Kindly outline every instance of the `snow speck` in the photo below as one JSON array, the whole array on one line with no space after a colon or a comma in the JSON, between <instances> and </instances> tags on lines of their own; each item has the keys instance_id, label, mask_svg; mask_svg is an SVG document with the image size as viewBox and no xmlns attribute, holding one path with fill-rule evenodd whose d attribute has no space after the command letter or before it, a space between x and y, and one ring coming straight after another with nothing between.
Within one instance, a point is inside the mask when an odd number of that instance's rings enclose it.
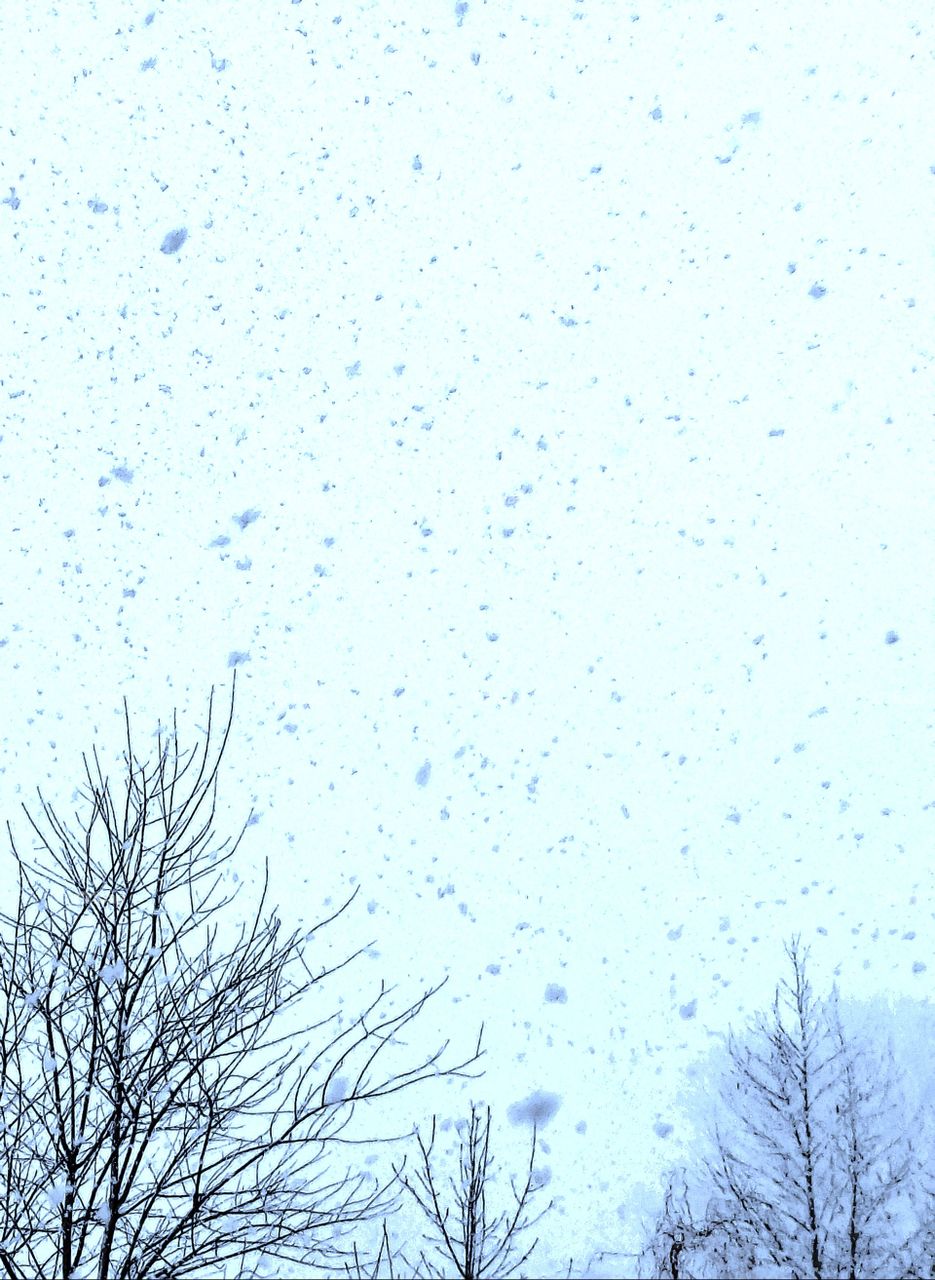
<instances>
[{"instance_id":1,"label":"snow speck","mask_svg":"<svg viewBox=\"0 0 935 1280\"><path fill-rule=\"evenodd\" d=\"M548 1003L558 1003L563 1004L567 1003L568 997L566 988L556 983L548 983L545 989L544 1000Z\"/></svg>"},{"instance_id":2,"label":"snow speck","mask_svg":"<svg viewBox=\"0 0 935 1280\"><path fill-rule=\"evenodd\" d=\"M169 232L164 238L161 245L161 251L163 254L170 255L177 253L185 243L188 237L188 231L186 227L182 227Z\"/></svg>"},{"instance_id":3,"label":"snow speck","mask_svg":"<svg viewBox=\"0 0 935 1280\"><path fill-rule=\"evenodd\" d=\"M250 656L249 652L233 651L228 654L227 664L228 668L235 668L242 665L250 660Z\"/></svg>"},{"instance_id":4,"label":"snow speck","mask_svg":"<svg viewBox=\"0 0 935 1280\"><path fill-rule=\"evenodd\" d=\"M672 1134L674 1127L671 1123L657 1121L653 1126L654 1133L660 1138L665 1139Z\"/></svg>"},{"instance_id":5,"label":"snow speck","mask_svg":"<svg viewBox=\"0 0 935 1280\"><path fill-rule=\"evenodd\" d=\"M351 1091L348 1079L342 1076L335 1077L328 1083L325 1096L326 1103L331 1105L339 1103L345 1099Z\"/></svg>"},{"instance_id":6,"label":"snow speck","mask_svg":"<svg viewBox=\"0 0 935 1280\"><path fill-rule=\"evenodd\" d=\"M684 1020L692 1020L696 1015L698 1002L696 998L679 1008L679 1015Z\"/></svg>"},{"instance_id":7,"label":"snow speck","mask_svg":"<svg viewBox=\"0 0 935 1280\"><path fill-rule=\"evenodd\" d=\"M809 296L815 299L820 299L827 293L827 289L822 285L816 282L809 290Z\"/></svg>"},{"instance_id":8,"label":"snow speck","mask_svg":"<svg viewBox=\"0 0 935 1280\"><path fill-rule=\"evenodd\" d=\"M416 773L415 778L416 785L420 787L425 787L429 780L431 773L431 762L425 761Z\"/></svg>"},{"instance_id":9,"label":"snow speck","mask_svg":"<svg viewBox=\"0 0 935 1280\"><path fill-rule=\"evenodd\" d=\"M561 1095L541 1090L537 1090L524 1099L509 1106L507 1113L512 1125L528 1124L540 1127L545 1124L556 1114L562 1103Z\"/></svg>"},{"instance_id":10,"label":"snow speck","mask_svg":"<svg viewBox=\"0 0 935 1280\"><path fill-rule=\"evenodd\" d=\"M899 639L898 635L894 630L890 630L886 633L885 642L888 646L897 643Z\"/></svg>"},{"instance_id":11,"label":"snow speck","mask_svg":"<svg viewBox=\"0 0 935 1280\"><path fill-rule=\"evenodd\" d=\"M242 531L249 525L257 521L261 514L259 510L254 508L250 508L232 518Z\"/></svg>"}]
</instances>

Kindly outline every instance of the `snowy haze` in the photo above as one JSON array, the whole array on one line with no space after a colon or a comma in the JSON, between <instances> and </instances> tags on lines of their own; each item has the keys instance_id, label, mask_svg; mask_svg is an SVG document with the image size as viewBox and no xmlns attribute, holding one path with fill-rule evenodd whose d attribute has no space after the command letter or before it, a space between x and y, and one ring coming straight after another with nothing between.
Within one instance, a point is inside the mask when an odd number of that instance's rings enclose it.
<instances>
[{"instance_id":1,"label":"snowy haze","mask_svg":"<svg viewBox=\"0 0 935 1280\"><path fill-rule=\"evenodd\" d=\"M361 892L336 945L378 942L360 970L363 991L384 977L408 993L448 976L425 1027L468 1052L482 1020L489 1052L484 1081L397 1100L404 1127L429 1107L458 1120L473 1097L490 1101L504 1165L521 1173L529 1134L513 1104L553 1094L541 1158L558 1208L543 1226L545 1259L631 1248L645 1201L692 1138L679 1104L687 1067L769 998L793 930L812 945L816 989L838 978L846 996L928 998L931 988L932 695L935 636L932 603L932 41L908 6L800 1L772 6L595 2L354 4L76 1L11 7L0 20L2 379L2 815L28 843L19 805L40 787L68 815L87 749L117 764L126 696L141 750L178 707L183 746L198 742L212 684L222 712L238 668L236 725L221 783L220 834L234 834L254 808L237 867L252 894L266 856L285 924L312 924L357 883Z\"/></svg>"}]
</instances>

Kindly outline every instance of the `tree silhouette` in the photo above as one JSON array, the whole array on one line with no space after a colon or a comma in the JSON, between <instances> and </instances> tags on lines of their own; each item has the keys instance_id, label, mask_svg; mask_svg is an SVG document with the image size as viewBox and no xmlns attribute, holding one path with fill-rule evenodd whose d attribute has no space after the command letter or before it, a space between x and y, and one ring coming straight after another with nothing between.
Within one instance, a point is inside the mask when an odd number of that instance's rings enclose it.
<instances>
[{"instance_id":1,"label":"tree silhouette","mask_svg":"<svg viewBox=\"0 0 935 1280\"><path fill-rule=\"evenodd\" d=\"M433 1161L437 1119L433 1118L428 1142L416 1132L420 1161L415 1173L409 1174L404 1165L396 1170L397 1176L418 1207L429 1228L423 1239L429 1250L421 1248L416 1262L404 1257L409 1273L427 1280L450 1275L461 1280L507 1280L529 1260L539 1240L535 1239L525 1247L519 1241L551 1209L551 1201L534 1218L529 1216L530 1203L540 1189L533 1172L538 1139L534 1128L524 1182L519 1187L511 1181L513 1204L493 1213L488 1198L495 1167L490 1146L491 1111L472 1104L470 1117L461 1130L458 1174L443 1180Z\"/></svg>"},{"instance_id":2,"label":"tree silhouette","mask_svg":"<svg viewBox=\"0 0 935 1280\"><path fill-rule=\"evenodd\" d=\"M266 910L268 867L258 905L229 948L221 946L217 920L241 890L227 888L237 841L214 842L218 769L231 733L235 686L217 750L213 690L204 745L182 756L176 731L158 734L156 762L143 766L133 754L127 703L125 776L118 786L105 777L96 749L85 763L87 808L74 834L39 793L40 819L26 814L39 847L30 858L9 837L19 876L16 914L0 914L0 1060L3 1110L0 1144L0 1272L10 1279L129 1280L261 1275L270 1265L297 1264L321 1274L344 1268L343 1233L355 1224L383 1216L395 1201L392 1186L336 1162L356 1103L377 1100L440 1074L470 1075L481 1054L480 1040L465 1060L443 1067L446 1045L402 1069L382 1068L400 1032L410 1027L438 986L397 1010L384 983L349 1019L338 1008L298 1028L285 1026L285 1015L327 989L327 982L361 955L363 947L330 966L311 968L305 944L346 912L354 894L309 932L283 935L279 918Z\"/></svg>"}]
</instances>

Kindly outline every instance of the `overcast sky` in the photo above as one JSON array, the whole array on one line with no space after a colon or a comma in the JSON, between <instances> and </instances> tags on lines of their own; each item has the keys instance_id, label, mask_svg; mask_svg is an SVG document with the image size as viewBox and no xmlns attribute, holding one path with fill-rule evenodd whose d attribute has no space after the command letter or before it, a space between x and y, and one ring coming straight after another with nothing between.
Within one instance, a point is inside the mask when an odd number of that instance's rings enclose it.
<instances>
[{"instance_id":1,"label":"overcast sky","mask_svg":"<svg viewBox=\"0 0 935 1280\"><path fill-rule=\"evenodd\" d=\"M118 756L125 696L141 743L178 708L183 742L197 742L213 684L223 708L238 670L237 723L222 784L231 833L255 810L237 865L252 887L266 855L285 921L313 923L354 882L362 891L339 942L379 941L361 976L420 986L448 976L432 1017L462 1047L487 1021L487 1077L446 1095L454 1119L473 1095L491 1101L505 1159L520 1172L528 1131L509 1108L540 1092L554 1112L542 1131L557 1211L543 1232L550 1257L626 1248L635 1215L690 1136L677 1103L687 1065L769 999L792 931L811 943L818 987L838 976L846 994L930 997L932 979L933 463L932 38L903 3L637 4L595 0L450 4L76 0L10 6L0 19L0 203L2 563L0 796L9 819L38 786L69 813L85 749Z\"/></svg>"}]
</instances>

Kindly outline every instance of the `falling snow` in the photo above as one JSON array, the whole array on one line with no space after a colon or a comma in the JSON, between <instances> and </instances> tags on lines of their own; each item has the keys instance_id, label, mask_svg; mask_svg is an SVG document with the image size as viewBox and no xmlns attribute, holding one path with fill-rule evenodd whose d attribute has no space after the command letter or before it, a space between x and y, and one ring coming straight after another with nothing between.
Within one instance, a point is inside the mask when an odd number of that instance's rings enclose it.
<instances>
[{"instance_id":1,"label":"falling snow","mask_svg":"<svg viewBox=\"0 0 935 1280\"><path fill-rule=\"evenodd\" d=\"M13 33L20 69L7 88L1 218L19 257L7 275L3 493L8 561L0 626L3 820L16 825L23 796L80 797L82 754L96 748L113 772L125 748L123 698L146 747L178 708L179 736L199 739L208 690L237 687L239 705L217 791L225 835L248 827L234 857L245 900L266 874L285 929L302 932L358 888L360 964L392 984L440 982L439 1039L472 1038L485 1021L485 1077L469 1086L490 1101L510 1174L520 1174L531 1127L547 1134L550 1188L564 1208L540 1227L556 1275L565 1252L617 1260L632 1248L637 1194L690 1152L685 1083L713 1045L771 999L792 932L811 942L816 984L889 1006L928 999L933 655L931 482L935 452L927 421L933 267L927 218L935 170L924 112L923 10L867 10L857 31L842 0L819 29L806 0L703 21L576 3L540 22L514 7L451 2L428 23L379 23L370 10L321 22L297 2L285 27L246 5L234 30L219 8L198 30L168 32L159 10L123 22L114 63L88 15ZM429 1105L456 1122L470 1092L440 1089ZM120 972L104 953L93 963L107 989ZM47 1202L59 1209L68 1185L50 1175ZM401 1105L388 1128L425 1121ZM924 1075L910 1035L900 1051Z\"/></svg>"}]
</instances>

